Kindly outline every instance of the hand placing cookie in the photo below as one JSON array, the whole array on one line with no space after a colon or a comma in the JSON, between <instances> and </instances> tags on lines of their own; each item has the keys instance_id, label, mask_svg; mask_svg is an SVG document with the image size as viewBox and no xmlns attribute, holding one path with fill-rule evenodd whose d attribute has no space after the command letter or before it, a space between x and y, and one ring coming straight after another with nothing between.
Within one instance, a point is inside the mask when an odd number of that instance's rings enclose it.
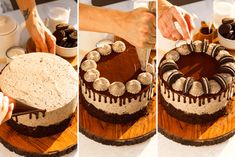
<instances>
[{"instance_id":1,"label":"hand placing cookie","mask_svg":"<svg viewBox=\"0 0 235 157\"><path fill-rule=\"evenodd\" d=\"M11 118L14 106L14 105L12 102L10 105L9 100L9 99L6 95L5 97L1 91L0 93L0 124L1 124L10 119Z\"/></svg>"},{"instance_id":2,"label":"hand placing cookie","mask_svg":"<svg viewBox=\"0 0 235 157\"><path fill-rule=\"evenodd\" d=\"M173 5L168 2L165 0L159 0L158 7L159 5L159 11L158 26L160 31L163 36L164 37L175 41L184 39L185 40L190 38L192 32L195 27L192 16L187 12L181 8ZM177 29L175 23L178 23L182 31L182 33Z\"/></svg>"}]
</instances>

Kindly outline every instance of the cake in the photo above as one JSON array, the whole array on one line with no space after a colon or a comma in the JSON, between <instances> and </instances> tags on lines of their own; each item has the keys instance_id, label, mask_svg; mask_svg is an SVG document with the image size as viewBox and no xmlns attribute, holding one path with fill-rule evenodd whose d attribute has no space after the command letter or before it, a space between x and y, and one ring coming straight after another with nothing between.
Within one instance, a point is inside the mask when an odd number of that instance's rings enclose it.
<instances>
[{"instance_id":1,"label":"cake","mask_svg":"<svg viewBox=\"0 0 235 157\"><path fill-rule=\"evenodd\" d=\"M81 62L79 70L80 88L80 103L88 112L88 113L97 118L104 121L114 123L127 123L136 120L146 114L149 103L150 104L153 93L154 66L149 62L145 71L142 72L135 47L128 45L121 41L117 41L111 44L105 44L87 53Z\"/></svg>"},{"instance_id":2,"label":"cake","mask_svg":"<svg viewBox=\"0 0 235 157\"><path fill-rule=\"evenodd\" d=\"M233 95L233 85L234 87L233 79L235 75L235 66L234 59L225 48L218 44L212 43L209 44L207 40L201 41L197 40L188 44L181 42L177 47L164 55L159 64L159 96L160 105L162 105L168 114L180 120L191 123L207 123L215 120L226 113L226 108L229 104Z\"/></svg>"},{"instance_id":3,"label":"cake","mask_svg":"<svg viewBox=\"0 0 235 157\"><path fill-rule=\"evenodd\" d=\"M67 128L76 110L77 100L77 81L78 75L76 71L69 62L56 55L47 53L32 53L18 56L3 69L0 78L1 91L12 99L20 102L32 107L37 108L42 110L46 110L46 112L33 113L17 116L12 118L9 123L15 130L25 135L36 137L48 136L62 131ZM17 108L17 103L15 105Z\"/></svg>"}]
</instances>

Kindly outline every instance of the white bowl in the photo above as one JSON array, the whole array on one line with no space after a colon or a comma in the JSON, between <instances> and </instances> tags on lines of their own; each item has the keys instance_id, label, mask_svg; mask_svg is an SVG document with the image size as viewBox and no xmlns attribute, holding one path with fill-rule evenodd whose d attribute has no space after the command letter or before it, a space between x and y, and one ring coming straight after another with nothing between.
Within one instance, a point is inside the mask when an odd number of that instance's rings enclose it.
<instances>
[{"instance_id":1,"label":"white bowl","mask_svg":"<svg viewBox=\"0 0 235 157\"><path fill-rule=\"evenodd\" d=\"M56 46L56 54L57 54L62 57L68 58L75 57L76 56L78 51L77 52L77 47L74 47L70 48L64 47L57 45Z\"/></svg>"},{"instance_id":2,"label":"white bowl","mask_svg":"<svg viewBox=\"0 0 235 157\"><path fill-rule=\"evenodd\" d=\"M222 36L219 32L218 30L218 36L220 44L226 48L230 50L235 50L235 40L228 39Z\"/></svg>"}]
</instances>

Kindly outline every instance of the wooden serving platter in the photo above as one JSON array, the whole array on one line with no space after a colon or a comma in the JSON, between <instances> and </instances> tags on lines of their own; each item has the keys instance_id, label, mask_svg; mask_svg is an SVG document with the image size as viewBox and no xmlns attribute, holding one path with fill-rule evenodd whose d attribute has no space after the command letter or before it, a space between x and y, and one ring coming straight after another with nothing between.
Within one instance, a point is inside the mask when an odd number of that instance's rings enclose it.
<instances>
[{"instance_id":1,"label":"wooden serving platter","mask_svg":"<svg viewBox=\"0 0 235 157\"><path fill-rule=\"evenodd\" d=\"M71 124L67 129L62 132L52 136L40 138L34 138L22 135L18 133L13 129L5 123L1 125L0 126L0 142L11 151L13 151L19 155L23 155L27 157L47 157L54 156L52 157L61 156L67 154L72 151L76 149L77 145L77 116L74 116L71 122Z\"/></svg>"},{"instance_id":2,"label":"wooden serving platter","mask_svg":"<svg viewBox=\"0 0 235 157\"><path fill-rule=\"evenodd\" d=\"M148 114L146 116L142 117L136 121L126 124L115 124L102 121L90 115L85 109L82 104L80 104L79 109L79 129L81 133L82 133L89 138L103 144L110 145L122 146L123 145L131 145L143 142L145 141L156 134L156 96L154 96L152 100L152 102L148 110Z\"/></svg>"}]
</instances>

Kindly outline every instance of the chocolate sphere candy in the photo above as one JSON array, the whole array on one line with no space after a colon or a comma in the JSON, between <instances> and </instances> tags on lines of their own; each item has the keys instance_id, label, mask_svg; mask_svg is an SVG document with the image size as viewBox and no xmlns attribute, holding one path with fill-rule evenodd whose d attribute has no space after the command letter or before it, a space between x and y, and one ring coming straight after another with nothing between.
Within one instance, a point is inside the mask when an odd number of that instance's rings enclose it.
<instances>
[{"instance_id":1,"label":"chocolate sphere candy","mask_svg":"<svg viewBox=\"0 0 235 157\"><path fill-rule=\"evenodd\" d=\"M222 18L222 23L225 24L230 24L234 22L234 19L232 18L224 18L223 20Z\"/></svg>"},{"instance_id":2,"label":"chocolate sphere candy","mask_svg":"<svg viewBox=\"0 0 235 157\"><path fill-rule=\"evenodd\" d=\"M231 31L232 27L230 24L222 24L219 28L219 32L222 36L223 35L227 34Z\"/></svg>"},{"instance_id":3,"label":"chocolate sphere candy","mask_svg":"<svg viewBox=\"0 0 235 157\"><path fill-rule=\"evenodd\" d=\"M56 26L56 30L63 30L67 29L69 25L67 24L61 23L63 24L59 24Z\"/></svg>"},{"instance_id":4,"label":"chocolate sphere candy","mask_svg":"<svg viewBox=\"0 0 235 157\"><path fill-rule=\"evenodd\" d=\"M65 32L62 30L56 30L53 34L55 37L57 41L61 41L65 36Z\"/></svg>"}]
</instances>

